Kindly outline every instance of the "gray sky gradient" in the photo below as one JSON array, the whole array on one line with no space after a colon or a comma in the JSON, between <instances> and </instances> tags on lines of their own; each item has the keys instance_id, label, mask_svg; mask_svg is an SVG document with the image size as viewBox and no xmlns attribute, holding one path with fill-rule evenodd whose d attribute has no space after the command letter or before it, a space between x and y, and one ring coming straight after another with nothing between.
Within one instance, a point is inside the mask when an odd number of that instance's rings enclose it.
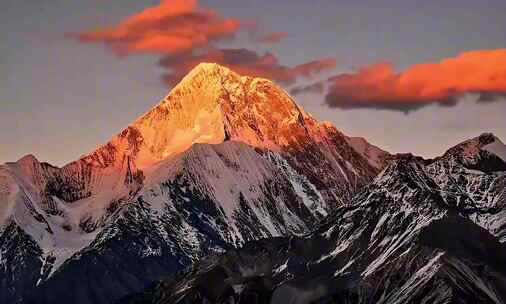
<instances>
[{"instance_id":1,"label":"gray sky gradient","mask_svg":"<svg viewBox=\"0 0 506 304\"><path fill-rule=\"evenodd\" d=\"M16 160L28 153L56 165L62 165L96 148L158 102L169 90L160 83L159 76L163 71L156 66L157 56L137 55L119 59L103 46L79 43L65 37L65 33L86 30L101 25L112 25L145 7L155 5L157 1L122 0L118 1L88 0L6 0L1 3L0 17L2 29L0 33L0 163ZM437 60L469 50L506 48L506 0L466 1L460 0L426 1L377 0L373 1L315 0L272 1L201 0L201 6L212 8L224 16L232 16L256 21L263 32L287 32L289 36L278 45L261 46L240 36L226 45L251 48L260 51L268 50L276 54L283 64L294 65L316 58L335 57L338 66L330 73L324 74L321 78L387 59L399 70L417 63ZM411 152L427 157L439 155L452 145L483 132L493 132L506 141L506 105L504 101L477 105L473 100L466 100L453 107L428 106L407 115L399 112L368 109L352 110L330 109L323 104L323 95L310 94L297 96L298 102L318 119L330 121L348 135L361 136L391 152Z\"/></svg>"}]
</instances>

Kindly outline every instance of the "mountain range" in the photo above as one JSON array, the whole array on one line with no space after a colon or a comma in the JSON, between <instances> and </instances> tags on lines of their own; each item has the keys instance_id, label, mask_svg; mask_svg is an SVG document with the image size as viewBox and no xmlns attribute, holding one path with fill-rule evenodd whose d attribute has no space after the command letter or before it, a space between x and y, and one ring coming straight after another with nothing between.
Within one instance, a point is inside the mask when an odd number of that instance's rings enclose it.
<instances>
[{"instance_id":1,"label":"mountain range","mask_svg":"<svg viewBox=\"0 0 506 304\"><path fill-rule=\"evenodd\" d=\"M506 303L506 192L506 146L492 134L483 134L451 148L440 157L428 160L409 154L391 154L360 138L347 136L327 122L319 122L306 112L282 89L267 79L242 76L218 64L202 63L197 66L158 104L96 150L60 168L37 160L32 154L0 166L0 303L412 303Z\"/></svg>"}]
</instances>

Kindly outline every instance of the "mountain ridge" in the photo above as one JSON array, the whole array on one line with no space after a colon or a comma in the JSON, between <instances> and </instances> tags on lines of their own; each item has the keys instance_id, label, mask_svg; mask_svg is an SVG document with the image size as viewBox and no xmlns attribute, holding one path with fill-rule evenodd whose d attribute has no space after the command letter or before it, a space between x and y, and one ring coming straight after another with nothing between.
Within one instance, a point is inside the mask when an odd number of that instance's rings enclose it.
<instances>
[{"instance_id":1,"label":"mountain ridge","mask_svg":"<svg viewBox=\"0 0 506 304\"><path fill-rule=\"evenodd\" d=\"M438 158L432 162L407 155L394 160L369 184L356 194L348 205L340 207L314 230L305 235L263 240L249 243L242 248L230 250L222 254L208 257L175 279L155 282L141 293L130 295L117 303L220 303L248 303L254 299L267 303L381 303L385 304L414 303L506 303L506 273L503 266L506 247L504 213L506 171L467 171L465 164L452 157ZM483 140L479 136L447 150L461 152L460 147ZM470 197L481 198L482 202L469 213ZM487 213L489 205L497 205L499 214ZM474 150L467 157L472 159L484 151ZM484 157L477 161L487 161Z\"/></svg>"},{"instance_id":2,"label":"mountain ridge","mask_svg":"<svg viewBox=\"0 0 506 304\"><path fill-rule=\"evenodd\" d=\"M281 238L308 234L322 223L335 220L359 200L367 201L368 193L378 198L373 205L384 199L405 211L422 202L427 206L442 204L444 210L454 208L472 222L503 242L506 238L506 216L502 151L506 149L500 140L492 135L470 139L472 154L451 153L444 157L428 160L408 154L392 155L360 139L346 136L329 123L319 122L301 108L285 91L266 79L241 76L230 70L215 64L201 64L194 69L159 103L97 149L60 168L39 162L32 154L22 158L17 162L0 165L0 240L0 291L0 302L52 303L57 302L72 302L76 304L109 303L133 292L142 290L149 283L171 276L196 263L206 255L235 249L258 239ZM362 234L359 228L354 234Z\"/></svg>"},{"instance_id":3,"label":"mountain ridge","mask_svg":"<svg viewBox=\"0 0 506 304\"><path fill-rule=\"evenodd\" d=\"M16 288L12 286L32 286L41 296L35 301L87 303L94 302L99 293L99 302L108 303L133 290L140 290L147 283L185 268L209 252L239 246L250 240L308 232L335 207L342 204L380 171L368 161L367 155L357 152L344 135L328 123L320 123L303 111L285 91L266 79L245 77L217 65L204 64L197 67L158 104L97 149L59 168L40 162L33 156L0 166L0 238L17 241L0 244L1 261L19 260L16 268L0 262L0 290L8 290L0 301L9 302L30 298L32 290ZM70 279L78 272L88 273L88 277L77 280ZM105 271L112 275L106 277L99 275ZM72 299L74 293L82 296Z\"/></svg>"}]
</instances>

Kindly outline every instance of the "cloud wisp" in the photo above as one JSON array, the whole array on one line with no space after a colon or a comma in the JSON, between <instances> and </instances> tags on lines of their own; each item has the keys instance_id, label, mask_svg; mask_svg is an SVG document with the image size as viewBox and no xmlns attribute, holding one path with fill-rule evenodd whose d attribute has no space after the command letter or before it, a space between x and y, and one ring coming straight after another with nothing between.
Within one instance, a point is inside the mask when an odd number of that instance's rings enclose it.
<instances>
[{"instance_id":1,"label":"cloud wisp","mask_svg":"<svg viewBox=\"0 0 506 304\"><path fill-rule=\"evenodd\" d=\"M444 106L453 106L466 94L479 94L478 102L494 101L501 97L506 96L506 49L497 49L495 50L477 50L462 53L455 57L444 59L436 63L426 63L414 65L401 72L395 72L391 64L385 62L363 67L354 73L342 74L329 78L330 86L325 98L326 104L331 107L346 109L362 108L387 109L407 112L415 110L431 104L438 104Z\"/></svg>"},{"instance_id":2,"label":"cloud wisp","mask_svg":"<svg viewBox=\"0 0 506 304\"><path fill-rule=\"evenodd\" d=\"M302 85L293 87L290 91L290 94L295 96L295 95L312 93L315 94L323 94L325 89L324 83L323 81L319 81L319 82L312 83L308 85Z\"/></svg>"}]
</instances>

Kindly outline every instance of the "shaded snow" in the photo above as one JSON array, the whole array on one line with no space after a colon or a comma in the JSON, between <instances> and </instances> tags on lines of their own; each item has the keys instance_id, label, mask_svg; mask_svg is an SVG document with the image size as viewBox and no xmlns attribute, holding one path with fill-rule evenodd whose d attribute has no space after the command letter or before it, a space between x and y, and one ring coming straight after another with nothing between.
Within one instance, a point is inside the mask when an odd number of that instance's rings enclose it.
<instances>
[{"instance_id":1,"label":"shaded snow","mask_svg":"<svg viewBox=\"0 0 506 304\"><path fill-rule=\"evenodd\" d=\"M506 145L505 145L498 139L495 140L495 141L491 143L484 146L483 147L482 149L494 154L500 158L505 162L506 162Z\"/></svg>"},{"instance_id":2,"label":"shaded snow","mask_svg":"<svg viewBox=\"0 0 506 304\"><path fill-rule=\"evenodd\" d=\"M384 158L389 154L385 151L367 142L364 138L360 137L345 137L354 150L364 157L373 167L377 169L381 169L384 165Z\"/></svg>"}]
</instances>

